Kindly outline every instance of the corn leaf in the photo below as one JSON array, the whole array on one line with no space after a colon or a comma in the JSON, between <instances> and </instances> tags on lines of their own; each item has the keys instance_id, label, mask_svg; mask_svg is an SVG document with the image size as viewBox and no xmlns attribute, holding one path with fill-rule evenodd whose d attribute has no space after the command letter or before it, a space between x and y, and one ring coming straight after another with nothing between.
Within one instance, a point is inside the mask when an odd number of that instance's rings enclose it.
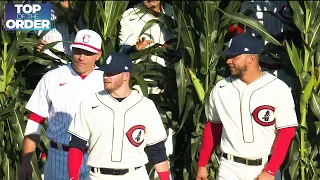
<instances>
[{"instance_id":1,"label":"corn leaf","mask_svg":"<svg viewBox=\"0 0 320 180\"><path fill-rule=\"evenodd\" d=\"M186 78L185 69L184 65L183 60L180 60L180 61L174 64L174 68L176 73L176 80L178 91L178 102L179 112L179 116L181 116L186 99L186 93L187 95L186 88L186 83L187 79Z\"/></svg>"},{"instance_id":2,"label":"corn leaf","mask_svg":"<svg viewBox=\"0 0 320 180\"><path fill-rule=\"evenodd\" d=\"M253 29L257 31L262 37L262 38L270 43L277 45L282 46L282 44L276 40L273 36L268 33L268 32L260 22L250 17L240 14L241 13L231 12L225 11L219 8L218 9L222 12L228 17L235 21L240 23Z\"/></svg>"},{"instance_id":3,"label":"corn leaf","mask_svg":"<svg viewBox=\"0 0 320 180\"><path fill-rule=\"evenodd\" d=\"M320 36L320 18L319 18L314 22L312 23L308 30L309 31L308 33L309 39L308 37L309 42L307 42L311 48L317 46L315 45L319 42Z\"/></svg>"},{"instance_id":4,"label":"corn leaf","mask_svg":"<svg viewBox=\"0 0 320 180\"><path fill-rule=\"evenodd\" d=\"M296 26L298 27L301 32L304 32L305 30L305 24L304 20L305 16L304 12L300 5L298 1L289 1L289 3L294 12L293 15L293 19Z\"/></svg>"},{"instance_id":5,"label":"corn leaf","mask_svg":"<svg viewBox=\"0 0 320 180\"><path fill-rule=\"evenodd\" d=\"M297 50L296 49L294 43L292 43L292 49L290 46L288 42L286 44L286 49L287 47L288 54L290 58L291 63L293 66L295 70L297 76L299 76L301 74L302 70L302 62L300 58L298 57L300 57Z\"/></svg>"},{"instance_id":6,"label":"corn leaf","mask_svg":"<svg viewBox=\"0 0 320 180\"><path fill-rule=\"evenodd\" d=\"M313 92L311 95L310 102L310 106L313 113L320 121L320 96L316 94Z\"/></svg>"}]
</instances>

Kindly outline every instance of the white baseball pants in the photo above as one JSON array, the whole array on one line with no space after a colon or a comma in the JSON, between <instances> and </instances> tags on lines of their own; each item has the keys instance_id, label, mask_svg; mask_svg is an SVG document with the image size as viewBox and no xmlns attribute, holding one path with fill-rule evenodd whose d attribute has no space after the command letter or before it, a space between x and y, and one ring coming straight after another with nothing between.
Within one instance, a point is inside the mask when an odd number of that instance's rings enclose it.
<instances>
[{"instance_id":1,"label":"white baseball pants","mask_svg":"<svg viewBox=\"0 0 320 180\"><path fill-rule=\"evenodd\" d=\"M229 160L223 157L221 157L219 171L216 180L254 180L263 170L265 166L265 165L268 161L268 157L264 157L263 160L262 165L258 166L247 166L247 165L235 162L233 160ZM281 179L280 172L279 170L275 176L275 180L279 180Z\"/></svg>"}]
</instances>

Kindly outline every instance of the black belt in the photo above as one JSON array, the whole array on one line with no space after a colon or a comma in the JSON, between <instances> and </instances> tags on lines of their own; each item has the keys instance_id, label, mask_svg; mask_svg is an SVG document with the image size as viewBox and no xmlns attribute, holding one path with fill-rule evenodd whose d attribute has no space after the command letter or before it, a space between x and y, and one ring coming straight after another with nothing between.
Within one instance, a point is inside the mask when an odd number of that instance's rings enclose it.
<instances>
[{"instance_id":1,"label":"black belt","mask_svg":"<svg viewBox=\"0 0 320 180\"><path fill-rule=\"evenodd\" d=\"M52 141L50 141L50 143L51 147L55 149L59 149L58 146L58 144L56 142ZM68 152L71 147L67 145L63 144L60 146L62 146L62 150L65 151L67 151ZM86 151L88 151L88 147L86 147Z\"/></svg>"},{"instance_id":2,"label":"black belt","mask_svg":"<svg viewBox=\"0 0 320 180\"><path fill-rule=\"evenodd\" d=\"M233 156L233 161L239 163L251 166L258 166L262 165L262 158L256 159L255 160L243 158L241 157ZM229 160L228 158L228 154L224 153L222 153L222 157L223 157Z\"/></svg>"},{"instance_id":3,"label":"black belt","mask_svg":"<svg viewBox=\"0 0 320 180\"><path fill-rule=\"evenodd\" d=\"M100 174L116 175L123 175L129 172L129 169L117 169L101 168L97 168L91 167L91 171L96 173L95 170L96 169L100 170ZM138 166L140 167L135 167L134 170L136 170L142 167L143 166Z\"/></svg>"}]
</instances>

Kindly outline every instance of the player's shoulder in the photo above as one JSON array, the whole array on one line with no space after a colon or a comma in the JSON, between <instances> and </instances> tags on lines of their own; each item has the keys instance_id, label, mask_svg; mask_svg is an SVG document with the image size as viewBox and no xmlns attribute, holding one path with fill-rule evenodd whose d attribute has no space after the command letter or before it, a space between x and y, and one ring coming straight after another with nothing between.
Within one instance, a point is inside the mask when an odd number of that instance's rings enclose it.
<instances>
[{"instance_id":1,"label":"player's shoulder","mask_svg":"<svg viewBox=\"0 0 320 180\"><path fill-rule=\"evenodd\" d=\"M228 77L224 78L218 81L215 86L214 89L218 89L224 87L232 85L232 78L231 77Z\"/></svg>"},{"instance_id":2,"label":"player's shoulder","mask_svg":"<svg viewBox=\"0 0 320 180\"><path fill-rule=\"evenodd\" d=\"M139 98L139 103L143 106L147 108L154 107L155 107L155 103L150 99L142 94L142 92L138 90L132 90L132 94L137 97L138 100Z\"/></svg>"},{"instance_id":3,"label":"player's shoulder","mask_svg":"<svg viewBox=\"0 0 320 180\"><path fill-rule=\"evenodd\" d=\"M289 87L285 82L278 78L274 76L274 75L267 72L266 71L266 75L269 76L273 77L273 80L267 85L271 86L278 91L284 90L287 91L289 90L290 92L290 88ZM275 87L277 88L274 88Z\"/></svg>"},{"instance_id":4,"label":"player's shoulder","mask_svg":"<svg viewBox=\"0 0 320 180\"><path fill-rule=\"evenodd\" d=\"M60 76L65 76L72 73L71 70L72 69L71 64L67 64L56 68L49 71L44 74L44 78L49 79L53 78L54 79L59 79Z\"/></svg>"},{"instance_id":5,"label":"player's shoulder","mask_svg":"<svg viewBox=\"0 0 320 180\"><path fill-rule=\"evenodd\" d=\"M100 70L97 69L100 67L96 67L94 71L92 71L92 74L95 75L100 76L104 74L104 72Z\"/></svg>"},{"instance_id":6,"label":"player's shoulder","mask_svg":"<svg viewBox=\"0 0 320 180\"><path fill-rule=\"evenodd\" d=\"M135 16L138 16L139 12L140 14L142 10L141 7L141 5L139 4L137 5L135 5L135 6L128 9L122 14L122 18L126 19L131 18Z\"/></svg>"}]
</instances>

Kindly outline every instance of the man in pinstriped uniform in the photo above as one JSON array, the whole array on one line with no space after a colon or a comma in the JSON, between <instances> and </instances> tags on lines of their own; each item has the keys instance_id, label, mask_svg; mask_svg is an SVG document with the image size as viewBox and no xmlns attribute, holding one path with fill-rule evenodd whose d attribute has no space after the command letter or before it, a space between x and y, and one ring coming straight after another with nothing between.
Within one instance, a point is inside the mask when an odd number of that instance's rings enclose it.
<instances>
[{"instance_id":1,"label":"man in pinstriped uniform","mask_svg":"<svg viewBox=\"0 0 320 180\"><path fill-rule=\"evenodd\" d=\"M31 179L32 168L30 162L31 157L36 148L36 144L39 142L40 134L45 118L48 119L46 134L50 141L50 145L48 148L48 155L44 170L44 179L49 180L64 180L68 179L68 171L67 164L70 136L67 131L71 122L80 103L83 98L90 94L103 90L104 88L102 78L104 73L96 70L95 62L101 57L101 48L102 40L99 34L91 30L84 29L78 32L74 42L71 46L72 50L72 63L47 72L42 78L35 89L25 108L31 111L25 131L25 135L23 145L23 152L22 163L19 175L20 179ZM81 168L80 179L87 179L89 171L88 167L83 164ZM83 161L86 162L87 155L85 155Z\"/></svg>"}]
</instances>

